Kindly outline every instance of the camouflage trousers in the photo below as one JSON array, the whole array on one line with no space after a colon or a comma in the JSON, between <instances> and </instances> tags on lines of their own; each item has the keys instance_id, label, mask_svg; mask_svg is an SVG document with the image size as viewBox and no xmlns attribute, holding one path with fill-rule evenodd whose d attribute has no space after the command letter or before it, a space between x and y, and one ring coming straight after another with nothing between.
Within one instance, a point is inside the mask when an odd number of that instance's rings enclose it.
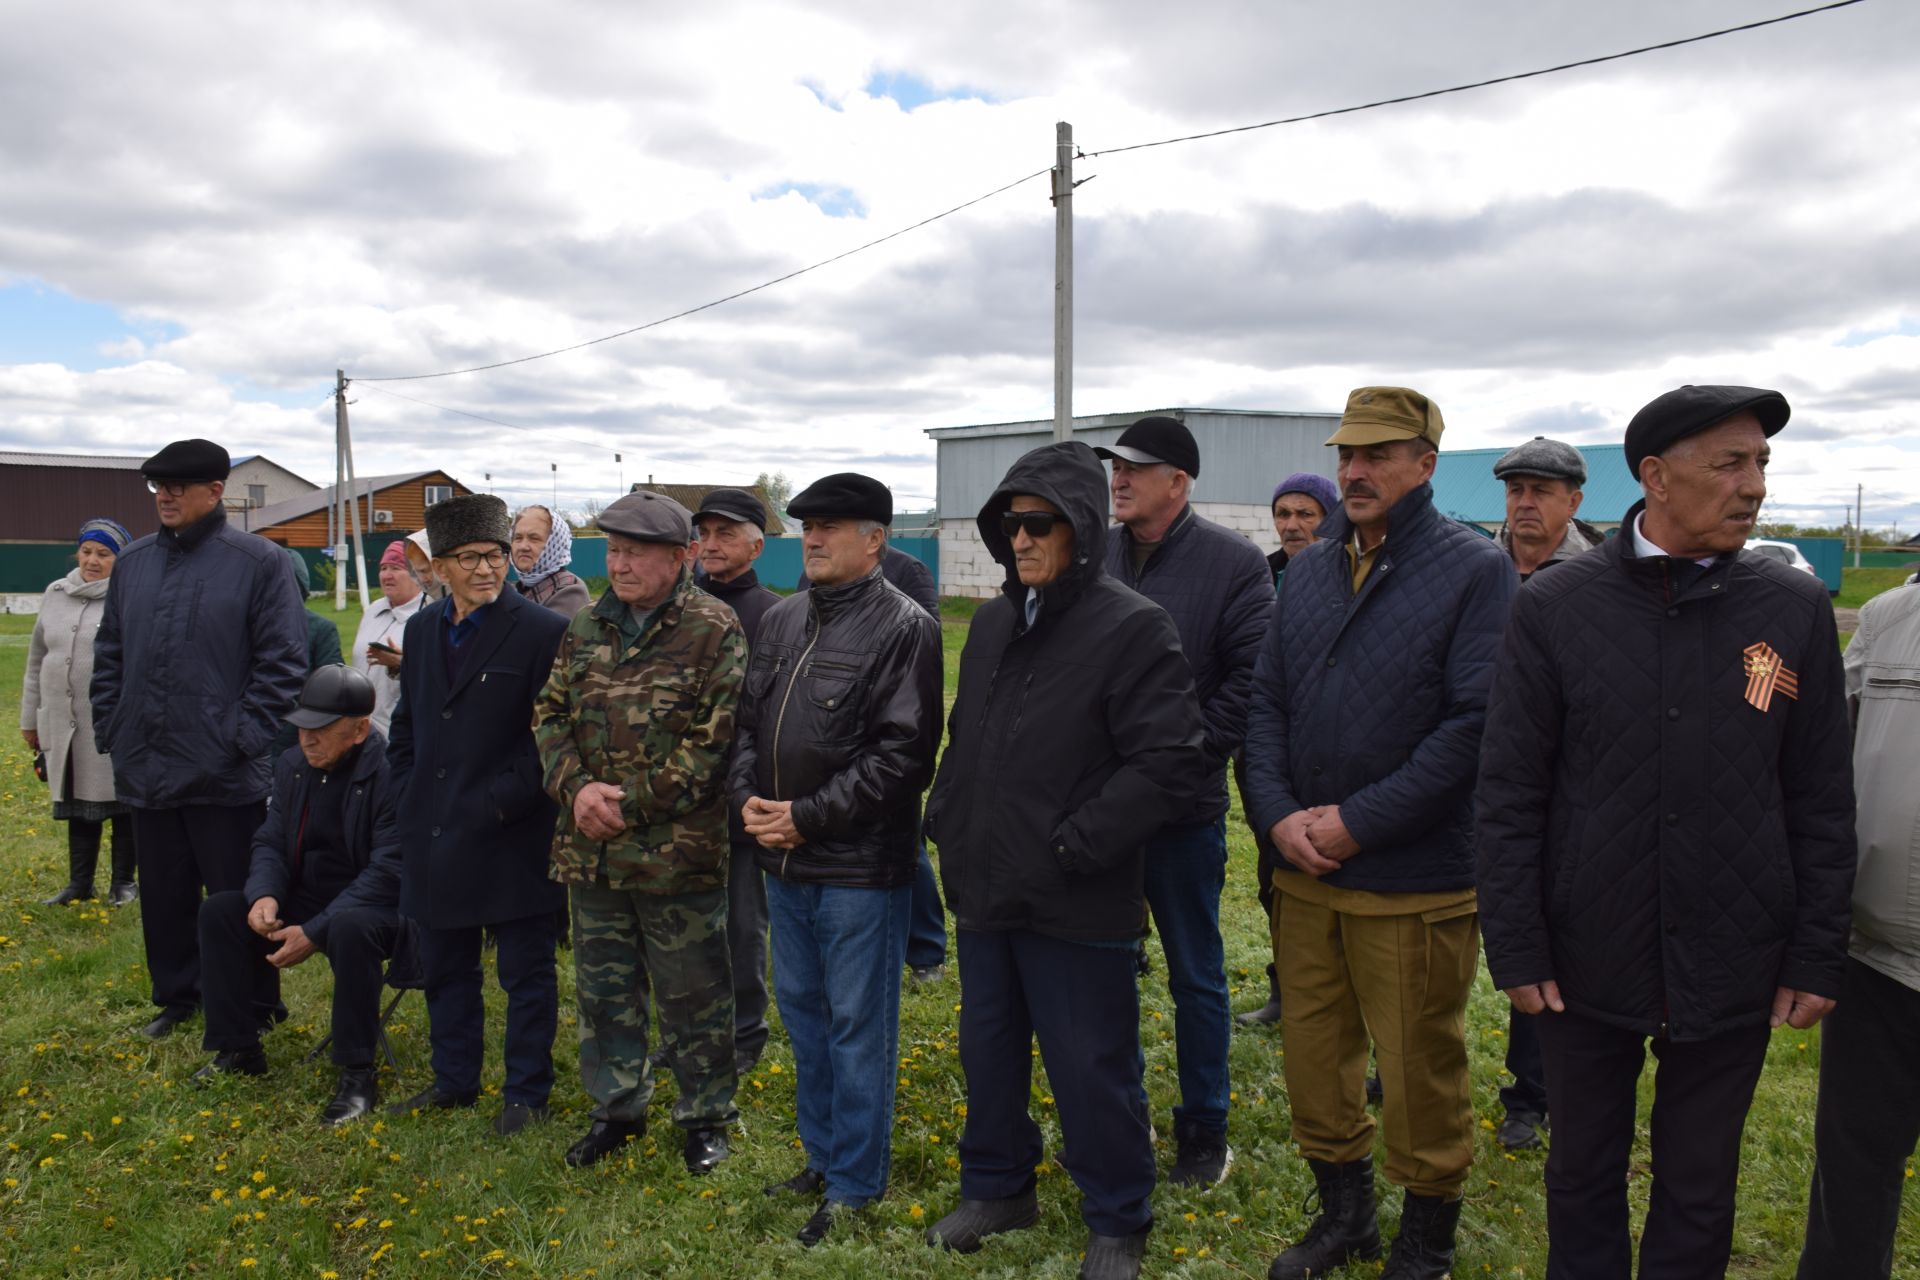
<instances>
[{"instance_id":1,"label":"camouflage trousers","mask_svg":"<svg viewBox=\"0 0 1920 1280\"><path fill-rule=\"evenodd\" d=\"M725 1126L735 1118L734 1002L726 927L726 889L671 896L575 884L570 891L579 1027L579 1060L583 1089L592 1098L594 1119L642 1123L653 1092L653 1073L649 1063L649 1007L657 999L661 1034L680 1089L672 1108L673 1123L685 1128Z\"/></svg>"}]
</instances>

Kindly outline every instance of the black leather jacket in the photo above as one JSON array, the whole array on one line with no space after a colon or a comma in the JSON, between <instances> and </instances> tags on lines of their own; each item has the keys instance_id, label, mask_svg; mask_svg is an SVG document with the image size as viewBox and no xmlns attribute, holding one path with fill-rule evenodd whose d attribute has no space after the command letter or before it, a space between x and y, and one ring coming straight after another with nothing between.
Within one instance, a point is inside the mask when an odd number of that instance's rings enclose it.
<instances>
[{"instance_id":1,"label":"black leather jacket","mask_svg":"<svg viewBox=\"0 0 1920 1280\"><path fill-rule=\"evenodd\" d=\"M750 797L793 801L791 816L805 843L793 850L760 848L761 867L789 881L852 887L895 888L911 883L917 858L920 797L931 778L940 734L943 676L938 623L876 570L853 582L789 597L766 612L752 645L746 687L740 706L729 788L736 813Z\"/></svg>"}]
</instances>

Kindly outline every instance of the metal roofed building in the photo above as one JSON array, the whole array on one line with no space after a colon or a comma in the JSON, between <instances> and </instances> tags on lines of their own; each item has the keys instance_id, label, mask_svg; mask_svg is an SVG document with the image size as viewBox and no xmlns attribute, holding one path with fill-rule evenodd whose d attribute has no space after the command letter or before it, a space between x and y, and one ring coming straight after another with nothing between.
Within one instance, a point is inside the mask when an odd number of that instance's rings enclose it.
<instances>
[{"instance_id":1,"label":"metal roofed building","mask_svg":"<svg viewBox=\"0 0 1920 1280\"><path fill-rule=\"evenodd\" d=\"M1436 508L1443 513L1493 534L1505 524L1505 484L1492 475L1492 465L1513 446L1440 451L1432 481ZM1626 463L1624 444L1576 446L1586 460L1588 473L1578 518L1608 532L1617 531L1624 513L1643 496Z\"/></svg>"},{"instance_id":2,"label":"metal roofed building","mask_svg":"<svg viewBox=\"0 0 1920 1280\"><path fill-rule=\"evenodd\" d=\"M1298 471L1333 476L1335 453L1324 442L1338 427L1340 413L1194 408L1165 408L1075 417L1072 437L1094 446L1114 444L1126 427L1144 417L1159 415L1180 419L1196 437L1202 470L1195 484L1193 506L1200 514L1249 537L1265 555L1279 546L1270 518L1273 486ZM1051 441L1053 421L1049 419L928 429L936 444L940 590L946 595L988 598L1004 584L1005 570L990 556L976 529L976 514L1019 456Z\"/></svg>"}]
</instances>

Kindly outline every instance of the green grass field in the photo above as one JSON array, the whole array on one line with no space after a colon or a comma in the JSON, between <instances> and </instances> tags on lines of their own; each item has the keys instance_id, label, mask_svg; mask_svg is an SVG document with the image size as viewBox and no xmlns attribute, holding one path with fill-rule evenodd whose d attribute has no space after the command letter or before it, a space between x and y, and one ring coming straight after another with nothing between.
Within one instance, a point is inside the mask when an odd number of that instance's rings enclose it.
<instances>
[{"instance_id":1,"label":"green grass field","mask_svg":"<svg viewBox=\"0 0 1920 1280\"><path fill-rule=\"evenodd\" d=\"M497 1095L471 1113L373 1121L326 1133L313 1120L332 1089L332 1068L303 1059L325 1028L330 981L320 960L290 972L284 987L293 1018L266 1038L273 1075L199 1090L187 1078L206 1058L192 1032L155 1045L134 1032L150 1015L136 912L83 903L58 910L37 905L64 880L64 838L21 745L0 756L0 1249L0 1274L8 1277L363 1276L521 1276L1072 1277L1084 1238L1074 1188L1057 1167L1041 1169L1041 1224L966 1258L929 1251L920 1233L957 1198L956 1142L966 1110L955 1032L960 994L955 979L904 993L892 1190L854 1229L809 1252L790 1238L812 1206L763 1198L759 1188L801 1167L791 1122L792 1062L777 1029L761 1066L742 1085L734 1157L704 1181L686 1176L663 1104L675 1086L663 1081L652 1133L627 1156L579 1173L563 1167L560 1153L588 1124L577 1080L569 965L563 955L554 1121L504 1141L488 1128ZM1310 1176L1290 1145L1279 1036L1236 1029L1233 1046L1235 1169L1226 1183L1205 1193L1159 1188L1147 1274L1211 1277L1262 1276L1272 1255L1302 1232ZM1746 1136L1732 1275L1787 1278L1795 1268L1810 1167L1818 1032L1776 1034ZM1456 1277L1544 1275L1542 1154L1507 1155L1492 1143L1507 1012L1483 975L1467 1014L1480 1142L1463 1217ZM1254 850L1235 812L1223 929L1236 1010L1261 1002L1268 941L1253 891ZM1175 1076L1172 1011L1156 944L1153 974L1142 986L1147 1081L1166 1167L1170 1162ZM409 994L391 1030L401 1067L381 1080L391 1098L430 1080L423 1004ZM15 708L31 619L0 617L0 699ZM1909 1187L1896 1275L1920 1276L1920 1195ZM1045 1076L1036 1070L1032 1104L1054 1150L1059 1138ZM1643 1211L1648 1180L1644 1108L1630 1194ZM489 991L489 1082L497 1087L501 997ZM949 694L965 625L960 607L946 624ZM1398 1197L1382 1202L1387 1227L1397 1215ZM358 611L337 617L350 641Z\"/></svg>"}]
</instances>

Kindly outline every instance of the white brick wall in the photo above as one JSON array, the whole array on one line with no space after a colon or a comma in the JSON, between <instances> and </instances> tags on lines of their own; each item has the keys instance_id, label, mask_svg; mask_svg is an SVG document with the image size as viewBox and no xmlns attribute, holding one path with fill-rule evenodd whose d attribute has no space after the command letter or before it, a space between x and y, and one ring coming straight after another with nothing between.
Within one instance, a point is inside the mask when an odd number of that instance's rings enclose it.
<instances>
[{"instance_id":1,"label":"white brick wall","mask_svg":"<svg viewBox=\"0 0 1920 1280\"><path fill-rule=\"evenodd\" d=\"M1005 569L992 559L980 537L975 519L969 517L962 519L942 519L939 530L940 550L939 589L942 595L985 599L996 593L1005 581ZM1257 505L1197 502L1194 507L1201 516L1248 536L1265 556L1279 546L1269 511Z\"/></svg>"}]
</instances>

